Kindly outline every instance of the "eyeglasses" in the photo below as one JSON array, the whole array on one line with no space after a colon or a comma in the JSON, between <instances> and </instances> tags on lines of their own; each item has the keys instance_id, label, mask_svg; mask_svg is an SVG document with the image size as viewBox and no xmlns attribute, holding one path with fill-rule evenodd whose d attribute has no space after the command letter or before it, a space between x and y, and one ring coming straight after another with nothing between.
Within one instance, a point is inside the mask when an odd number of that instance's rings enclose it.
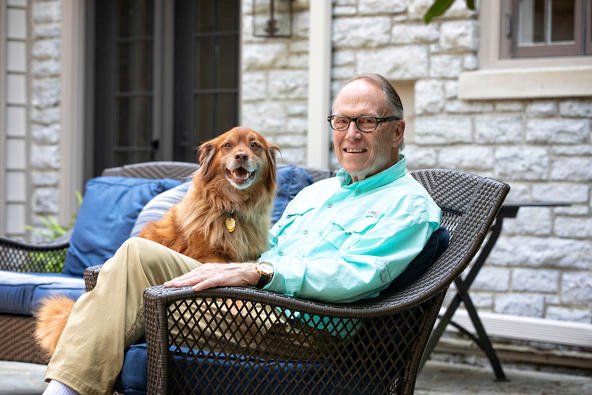
<instances>
[{"instance_id":1,"label":"eyeglasses","mask_svg":"<svg viewBox=\"0 0 592 395\"><path fill-rule=\"evenodd\" d=\"M368 133L376 130L379 124L396 120L400 120L400 118L395 116L381 117L365 116L353 117L349 117L341 115L330 115L327 119L332 129L338 131L346 131L349 127L350 123L353 121L360 132Z\"/></svg>"}]
</instances>

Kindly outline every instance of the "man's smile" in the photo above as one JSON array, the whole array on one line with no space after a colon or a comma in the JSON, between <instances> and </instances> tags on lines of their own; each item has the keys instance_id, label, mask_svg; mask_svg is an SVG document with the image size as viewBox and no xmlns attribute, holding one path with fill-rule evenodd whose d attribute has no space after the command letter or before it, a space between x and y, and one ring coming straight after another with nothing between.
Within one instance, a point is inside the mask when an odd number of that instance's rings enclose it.
<instances>
[{"instance_id":1,"label":"man's smile","mask_svg":"<svg viewBox=\"0 0 592 395\"><path fill-rule=\"evenodd\" d=\"M343 151L347 153L362 153L368 151L364 148L344 148Z\"/></svg>"}]
</instances>

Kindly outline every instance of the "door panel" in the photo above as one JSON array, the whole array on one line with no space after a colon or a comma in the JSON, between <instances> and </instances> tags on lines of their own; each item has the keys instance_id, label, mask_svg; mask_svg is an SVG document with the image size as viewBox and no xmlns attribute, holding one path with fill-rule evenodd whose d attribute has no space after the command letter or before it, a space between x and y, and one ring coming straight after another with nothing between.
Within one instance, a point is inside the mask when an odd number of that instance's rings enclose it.
<instances>
[{"instance_id":1,"label":"door panel","mask_svg":"<svg viewBox=\"0 0 592 395\"><path fill-rule=\"evenodd\" d=\"M238 118L238 69L240 0L208 0L176 1L173 6L165 0L95 0L91 26L94 39L94 75L92 136L94 156L92 174L98 175L104 168L157 159L195 161L195 149L201 143L236 125ZM158 146L173 147L169 152L158 152ZM171 126L163 126L162 121L172 118ZM158 28L167 24L174 26L171 30ZM166 48L158 43L174 43ZM164 96L167 91L172 91L171 96ZM164 12L167 6L173 12Z\"/></svg>"}]
</instances>

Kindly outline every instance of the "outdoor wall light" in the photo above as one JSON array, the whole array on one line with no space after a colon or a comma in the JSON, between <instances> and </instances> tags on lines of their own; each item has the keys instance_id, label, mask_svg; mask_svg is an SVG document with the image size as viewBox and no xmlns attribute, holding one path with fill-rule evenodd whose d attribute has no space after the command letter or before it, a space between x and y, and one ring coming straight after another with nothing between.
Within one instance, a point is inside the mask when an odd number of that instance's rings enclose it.
<instances>
[{"instance_id":1,"label":"outdoor wall light","mask_svg":"<svg viewBox=\"0 0 592 395\"><path fill-rule=\"evenodd\" d=\"M253 35L259 37L291 37L292 33L292 4L293 0L253 0Z\"/></svg>"}]
</instances>

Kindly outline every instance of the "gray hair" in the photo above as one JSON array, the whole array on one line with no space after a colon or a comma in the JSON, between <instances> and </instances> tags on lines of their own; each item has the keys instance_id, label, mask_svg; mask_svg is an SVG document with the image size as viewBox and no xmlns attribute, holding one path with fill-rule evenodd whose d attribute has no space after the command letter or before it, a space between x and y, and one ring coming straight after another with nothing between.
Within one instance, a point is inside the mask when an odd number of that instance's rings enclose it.
<instances>
[{"instance_id":1,"label":"gray hair","mask_svg":"<svg viewBox=\"0 0 592 395\"><path fill-rule=\"evenodd\" d=\"M394 87L386 78L379 74L375 73L369 73L365 74L362 74L355 76L348 81L348 84L356 80L363 79L368 80L374 83L382 90L385 95L388 104L393 112L393 115L399 118L399 119L403 119L404 114L402 102L399 95Z\"/></svg>"}]
</instances>

